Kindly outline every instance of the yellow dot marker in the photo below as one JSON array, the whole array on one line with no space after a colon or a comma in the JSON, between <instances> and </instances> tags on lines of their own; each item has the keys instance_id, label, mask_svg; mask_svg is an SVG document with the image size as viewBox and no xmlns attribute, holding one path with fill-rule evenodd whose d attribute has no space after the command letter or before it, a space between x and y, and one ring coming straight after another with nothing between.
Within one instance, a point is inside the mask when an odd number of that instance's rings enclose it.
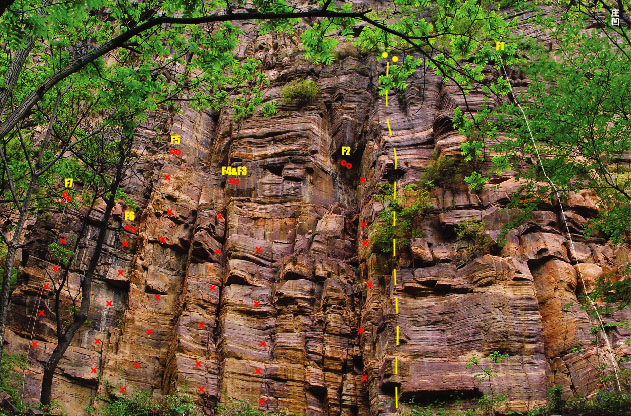
<instances>
[{"instance_id":1,"label":"yellow dot marker","mask_svg":"<svg viewBox=\"0 0 631 416\"><path fill-rule=\"evenodd\" d=\"M384 51L381 56L383 57L381 58L386 58L388 57L388 53Z\"/></svg>"},{"instance_id":2,"label":"yellow dot marker","mask_svg":"<svg viewBox=\"0 0 631 416\"><path fill-rule=\"evenodd\" d=\"M397 56L393 56L392 59L392 60L395 64L398 60L398 57Z\"/></svg>"},{"instance_id":3,"label":"yellow dot marker","mask_svg":"<svg viewBox=\"0 0 631 416\"><path fill-rule=\"evenodd\" d=\"M392 138L392 133L389 121L389 119L387 119L387 123L389 134Z\"/></svg>"}]
</instances>

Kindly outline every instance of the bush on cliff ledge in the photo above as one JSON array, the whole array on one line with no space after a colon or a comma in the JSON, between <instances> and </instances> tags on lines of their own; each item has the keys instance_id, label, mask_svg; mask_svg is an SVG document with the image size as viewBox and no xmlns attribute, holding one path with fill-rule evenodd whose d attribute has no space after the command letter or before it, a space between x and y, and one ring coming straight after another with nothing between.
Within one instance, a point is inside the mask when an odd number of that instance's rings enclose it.
<instances>
[{"instance_id":1,"label":"bush on cliff ledge","mask_svg":"<svg viewBox=\"0 0 631 416\"><path fill-rule=\"evenodd\" d=\"M314 100L319 92L319 87L314 81L308 80L294 80L285 85L280 92L281 97L284 103L289 104L305 105Z\"/></svg>"}]
</instances>

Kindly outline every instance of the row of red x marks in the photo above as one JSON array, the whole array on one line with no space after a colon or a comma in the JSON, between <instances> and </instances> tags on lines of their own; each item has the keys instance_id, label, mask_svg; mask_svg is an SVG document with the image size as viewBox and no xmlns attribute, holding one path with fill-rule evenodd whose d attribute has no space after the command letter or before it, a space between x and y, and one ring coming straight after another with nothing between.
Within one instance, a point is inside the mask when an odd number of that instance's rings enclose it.
<instances>
[{"instance_id":1,"label":"row of red x marks","mask_svg":"<svg viewBox=\"0 0 631 416\"><path fill-rule=\"evenodd\" d=\"M205 329L205 322L198 322L198 329ZM204 393L205 386L200 386L198 389L198 393ZM357 328L357 334L364 334L364 328ZM95 338L95 345L102 345L100 338ZM266 347L266 341L259 341L259 347ZM366 282L367 288L373 288L373 282ZM216 285L210 284L210 291L216 291ZM160 300L161 296L160 294L154 294L154 300ZM45 316L44 314L45 310L38 310L38 316ZM255 374L261 375L261 368L255 368ZM109 307L113 306L113 301L106 301L106 306ZM223 220L223 214L217 214L217 220ZM159 237L161 243L166 243L166 237ZM66 244L66 238L60 238L60 244ZM128 247L128 241L122 241L122 247ZM124 276L124 270L118 270L118 276ZM254 301L254 307L260 307L260 301ZM146 329L146 335L152 335L152 329ZM38 341L32 341L32 347L38 347ZM201 367L202 365L201 361L196 361L195 367ZM134 368L140 368L140 363L134 362L133 364ZM126 393L126 387L120 387L120 393ZM172 209L167 209L167 215L173 215ZM367 227L367 223L361 220L361 227ZM91 373L96 373L97 367L91 367ZM265 404L263 398L259 398L259 405ZM45 291L50 289L48 282L44 286ZM256 247L256 252L261 253L262 247ZM363 246L368 246L368 240L363 240ZM59 271L59 266L53 266L53 271ZM362 381L367 381L367 375L362 375ZM221 249L216 249L215 252L216 255L221 253ZM165 175L165 180L170 180L170 175ZM361 177L361 182L366 182L365 177Z\"/></svg>"}]
</instances>

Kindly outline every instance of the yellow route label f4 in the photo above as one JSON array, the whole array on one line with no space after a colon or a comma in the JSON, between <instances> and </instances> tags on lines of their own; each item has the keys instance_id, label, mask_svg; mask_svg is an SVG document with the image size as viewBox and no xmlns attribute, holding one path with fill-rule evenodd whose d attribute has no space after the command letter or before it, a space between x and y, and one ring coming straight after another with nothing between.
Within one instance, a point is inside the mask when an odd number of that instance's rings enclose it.
<instances>
[{"instance_id":1,"label":"yellow route label f4","mask_svg":"<svg viewBox=\"0 0 631 416\"><path fill-rule=\"evenodd\" d=\"M247 167L243 166L234 167L226 166L222 166L222 175L247 175Z\"/></svg>"}]
</instances>

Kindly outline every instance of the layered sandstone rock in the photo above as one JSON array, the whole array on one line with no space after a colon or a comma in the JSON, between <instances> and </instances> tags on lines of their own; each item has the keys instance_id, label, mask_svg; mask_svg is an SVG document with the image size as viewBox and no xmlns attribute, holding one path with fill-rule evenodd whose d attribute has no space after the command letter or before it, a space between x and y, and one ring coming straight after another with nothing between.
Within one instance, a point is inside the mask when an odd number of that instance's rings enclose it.
<instances>
[{"instance_id":1,"label":"layered sandstone rock","mask_svg":"<svg viewBox=\"0 0 631 416\"><path fill-rule=\"evenodd\" d=\"M157 127L182 135L182 158L167 157L146 147L144 163L125 187L138 203L138 235L127 234L121 225L123 207L118 207L107 237L93 291L89 324L78 333L58 370L53 393L69 414L80 414L96 394L119 394L119 387L150 390L156 398L179 389L196 394L201 407L210 415L216 404L230 397L245 399L262 409L287 409L303 415L393 415L395 386L401 402L425 403L460 392L469 404L489 390L509 393L508 409L528 410L545 404L547 388L560 383L566 392L592 393L597 387L598 367L607 358L602 343L592 345L589 330L595 323L578 305L577 298L599 275L629 261L630 252L579 236L586 219L598 212L593 196L583 191L572 195L566 208L576 251L571 250L556 206L542 206L530 223L508 234L506 244L469 260L463 257L453 227L469 219L483 220L488 235L495 239L511 213L501 210L519 184L507 175L475 195L464 187L431 190L435 206L423 217L423 233L398 251L397 286L364 245L383 205L373 195L379 184L397 180L399 187L416 182L435 153L457 158L462 137L450 125L454 107L464 104L458 92L429 71L417 73L405 92L391 93L388 108L377 92L377 78L385 67L372 56L353 54L325 68L300 61L298 50L279 52L293 41L271 35L244 43L240 54L263 57L272 83L265 97L276 98L280 87L293 78L310 77L321 87L317 101L303 108L281 104L277 115L267 119L258 114L236 124L229 113L199 113L188 109L173 117L162 114L138 132L141 139L151 137ZM9 351L28 351L30 364L24 389L32 400L38 399L42 363L55 345L52 313L39 320L35 311L52 303L40 290L54 261L45 248L60 233L78 229L72 212L65 217L39 221L30 228L30 244L23 250L20 284L14 294L8 338ZM71 271L70 292L76 291L94 243L87 238ZM476 368L466 368L467 359L476 356L499 375L489 383L475 383ZM631 352L623 342L629 334L619 327L606 330L617 357ZM249 174L236 186L221 175L221 166L246 166ZM490 364L487 356L495 350L510 355L503 363ZM474 109L481 107L482 96L474 94L468 99ZM351 147L351 156L342 158L341 146ZM605 321L631 318L619 312ZM395 327L400 327L400 345L395 345ZM41 341L37 349L29 348L31 338ZM393 136L389 137L385 120L389 118ZM396 148L398 159L395 171L392 149ZM340 164L343 159L353 164L350 170ZM130 240L129 248L121 248L121 240Z\"/></svg>"}]
</instances>

